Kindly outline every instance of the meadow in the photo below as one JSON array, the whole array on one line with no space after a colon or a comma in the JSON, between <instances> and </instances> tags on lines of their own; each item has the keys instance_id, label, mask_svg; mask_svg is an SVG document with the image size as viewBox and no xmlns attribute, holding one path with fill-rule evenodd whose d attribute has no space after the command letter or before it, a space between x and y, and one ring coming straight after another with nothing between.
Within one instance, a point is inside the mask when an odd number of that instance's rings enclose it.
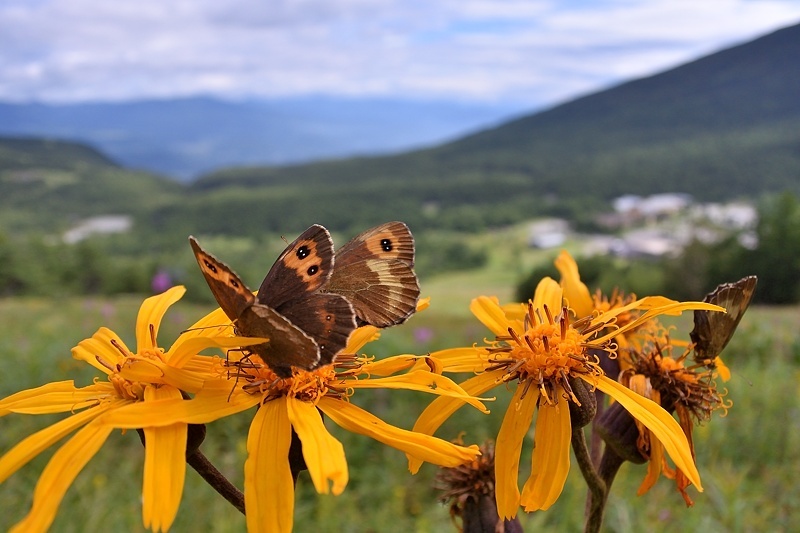
<instances>
[{"instance_id":1,"label":"meadow","mask_svg":"<svg viewBox=\"0 0 800 533\"><path fill-rule=\"evenodd\" d=\"M671 481L662 478L648 494L636 498L635 492L645 473L645 466L627 464L621 469L611 493L603 530L617 532L652 531L792 531L800 514L800 487L795 478L800 469L800 410L797 381L800 376L800 307L751 307L724 355L734 377L725 386L733 406L724 418L717 414L696 432L697 461L706 492L689 489L696 506L687 508ZM295 531L409 531L424 532L453 531L447 507L438 502L438 494L432 487L436 468L426 464L416 476L409 475L404 454L359 435L349 434L330 424L332 433L344 443L350 471L350 482L341 496L317 495L305 472L298 481L295 514ZM141 297L126 296L111 298L17 298L0 300L0 348L4 363L0 381L0 397L51 381L73 379L79 384L89 384L97 373L70 357L70 348L102 326L110 327L133 347L133 327ZM379 357L403 353L418 353L479 342L488 332L467 310L471 297L491 293L509 302L520 273L507 267L521 258L495 253L488 265L479 271L460 272L423 280L423 294L433 297L431 307L400 326L384 332L381 339L363 350ZM62 504L51 531L144 531L141 518L142 448L137 434L117 431L78 477ZM172 531L244 531L244 518L189 469L180 510ZM210 424L202 450L228 478L241 488L247 430L253 411ZM573 468L559 501L550 510L520 516L525 530L576 531L582 529L585 486L577 468ZM0 529L6 530L26 514L37 478L53 450L49 450L0 485ZM352 399L387 421L408 429L431 398L418 394L363 390ZM451 440L464 430L464 441L479 443L497 433L509 395L499 388L489 416L463 408L436 434ZM61 417L10 414L0 419L0 454L27 436ZM183 329L212 308L207 305L180 302L168 312L159 335L166 346ZM676 331L688 337L692 317L688 314L676 323ZM530 466L530 440L522 452L522 478Z\"/></svg>"}]
</instances>

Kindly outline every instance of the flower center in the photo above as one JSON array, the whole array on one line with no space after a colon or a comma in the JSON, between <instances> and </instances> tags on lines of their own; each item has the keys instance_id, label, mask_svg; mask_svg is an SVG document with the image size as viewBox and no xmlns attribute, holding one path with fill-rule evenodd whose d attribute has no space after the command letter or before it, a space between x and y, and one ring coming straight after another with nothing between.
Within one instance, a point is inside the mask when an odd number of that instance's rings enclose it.
<instances>
[{"instance_id":1,"label":"flower center","mask_svg":"<svg viewBox=\"0 0 800 533\"><path fill-rule=\"evenodd\" d=\"M101 363L112 371L108 378L114 387L119 396L130 400L139 401L144 400L144 392L146 387L153 384L146 381L135 381L125 378L120 375L120 371L127 366L142 361L155 361L160 363L164 363L164 349L157 347L145 349L137 353L132 353L125 348L113 338L110 342L114 348L122 354L123 359L115 365L113 365L102 359L98 358Z\"/></svg>"},{"instance_id":2,"label":"flower center","mask_svg":"<svg viewBox=\"0 0 800 533\"><path fill-rule=\"evenodd\" d=\"M323 396L331 396L340 398L349 396L352 392L346 387L344 379L352 374L358 373L358 369L353 366L356 358L339 355L335 363L310 370L305 370L294 368L290 377L280 377L256 355L252 354L237 361L224 363L229 379L236 379L242 382L242 390L251 394L262 394L264 402L282 396L290 396L302 401L315 403ZM236 371L231 371L232 366Z\"/></svg>"},{"instance_id":3,"label":"flower center","mask_svg":"<svg viewBox=\"0 0 800 533\"><path fill-rule=\"evenodd\" d=\"M683 407L700 421L709 419L713 410L722 409L725 413L732 404L724 399L725 392L717 390L712 371L701 365L685 368L684 363L689 351L676 358L671 355L673 347L668 338L664 336L658 337L654 335L647 341L642 349L629 349L626 354L633 367L622 373L621 381L626 384L637 375L645 376L653 389L659 391L662 407Z\"/></svg>"},{"instance_id":4,"label":"flower center","mask_svg":"<svg viewBox=\"0 0 800 533\"><path fill-rule=\"evenodd\" d=\"M506 372L502 379L507 382L516 379L529 382L524 386L536 385L547 402L552 403L558 401L552 394L557 385L561 386L575 403L581 404L572 392L568 382L569 378L578 374L602 375L602 371L596 359L586 354L586 347L596 347L585 342L586 335L599 328L590 326L590 317L579 321L573 324L569 323L567 308L563 308L561 313L554 319L545 305L543 314L530 303L523 323L522 334L512 327L508 328L508 336L497 337L489 349L491 366L486 370L505 368Z\"/></svg>"}]
</instances>

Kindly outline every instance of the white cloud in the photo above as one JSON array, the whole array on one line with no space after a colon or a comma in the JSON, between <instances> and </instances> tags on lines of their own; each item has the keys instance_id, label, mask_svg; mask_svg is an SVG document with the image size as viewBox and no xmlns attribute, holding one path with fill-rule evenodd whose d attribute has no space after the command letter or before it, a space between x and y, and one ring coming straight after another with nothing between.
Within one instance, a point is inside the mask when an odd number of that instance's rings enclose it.
<instances>
[{"instance_id":1,"label":"white cloud","mask_svg":"<svg viewBox=\"0 0 800 533\"><path fill-rule=\"evenodd\" d=\"M310 93L460 99L510 99L533 105L557 101L632 77L646 75L800 20L800 4L787 0L675 0L533 1L445 0L434 2L419 0L287 0L183 1L143 0L6 0L0 7L0 99L65 101L212 94L230 97L296 95Z\"/></svg>"}]
</instances>

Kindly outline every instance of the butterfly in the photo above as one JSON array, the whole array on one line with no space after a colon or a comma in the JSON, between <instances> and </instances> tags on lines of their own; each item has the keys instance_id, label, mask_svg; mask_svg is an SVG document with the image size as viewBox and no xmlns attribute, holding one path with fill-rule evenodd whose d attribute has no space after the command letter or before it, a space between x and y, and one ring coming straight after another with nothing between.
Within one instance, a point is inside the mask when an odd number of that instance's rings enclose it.
<instances>
[{"instance_id":1,"label":"butterfly","mask_svg":"<svg viewBox=\"0 0 800 533\"><path fill-rule=\"evenodd\" d=\"M335 254L330 233L321 225L312 225L282 252L254 295L229 267L202 249L193 236L189 240L201 270L218 303L234 324L237 333L244 336L269 338L269 342L249 347L249 351L258 355L281 377L290 377L292 366L308 370L332 362L337 353L346 345L350 333L360 324L371 324L382 327L402 322L415 311L419 290L416 276L413 271L414 248L411 233L403 223L393 222L373 228L356 237Z\"/></svg>"},{"instance_id":2,"label":"butterfly","mask_svg":"<svg viewBox=\"0 0 800 533\"><path fill-rule=\"evenodd\" d=\"M690 334L690 338L694 345L694 360L698 363L708 365L720 354L730 340L749 305L755 290L757 282L757 276L747 276L734 283L721 284L704 298L704 302L715 304L725 308L727 313L713 312L698 310L694 310L694 327Z\"/></svg>"}]
</instances>

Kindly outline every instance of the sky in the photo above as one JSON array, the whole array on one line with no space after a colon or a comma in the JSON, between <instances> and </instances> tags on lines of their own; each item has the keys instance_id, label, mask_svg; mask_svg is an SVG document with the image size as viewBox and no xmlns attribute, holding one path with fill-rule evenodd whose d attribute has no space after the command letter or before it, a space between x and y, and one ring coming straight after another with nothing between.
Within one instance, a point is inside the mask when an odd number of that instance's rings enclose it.
<instances>
[{"instance_id":1,"label":"sky","mask_svg":"<svg viewBox=\"0 0 800 533\"><path fill-rule=\"evenodd\" d=\"M531 106L553 104L630 79L648 75L800 21L800 0L602 0L598 1L378 0L4 0L0 1L0 101L62 103L92 101L113 101L207 95L230 99L292 97L316 95L359 98L368 97L517 104Z\"/></svg>"}]
</instances>

